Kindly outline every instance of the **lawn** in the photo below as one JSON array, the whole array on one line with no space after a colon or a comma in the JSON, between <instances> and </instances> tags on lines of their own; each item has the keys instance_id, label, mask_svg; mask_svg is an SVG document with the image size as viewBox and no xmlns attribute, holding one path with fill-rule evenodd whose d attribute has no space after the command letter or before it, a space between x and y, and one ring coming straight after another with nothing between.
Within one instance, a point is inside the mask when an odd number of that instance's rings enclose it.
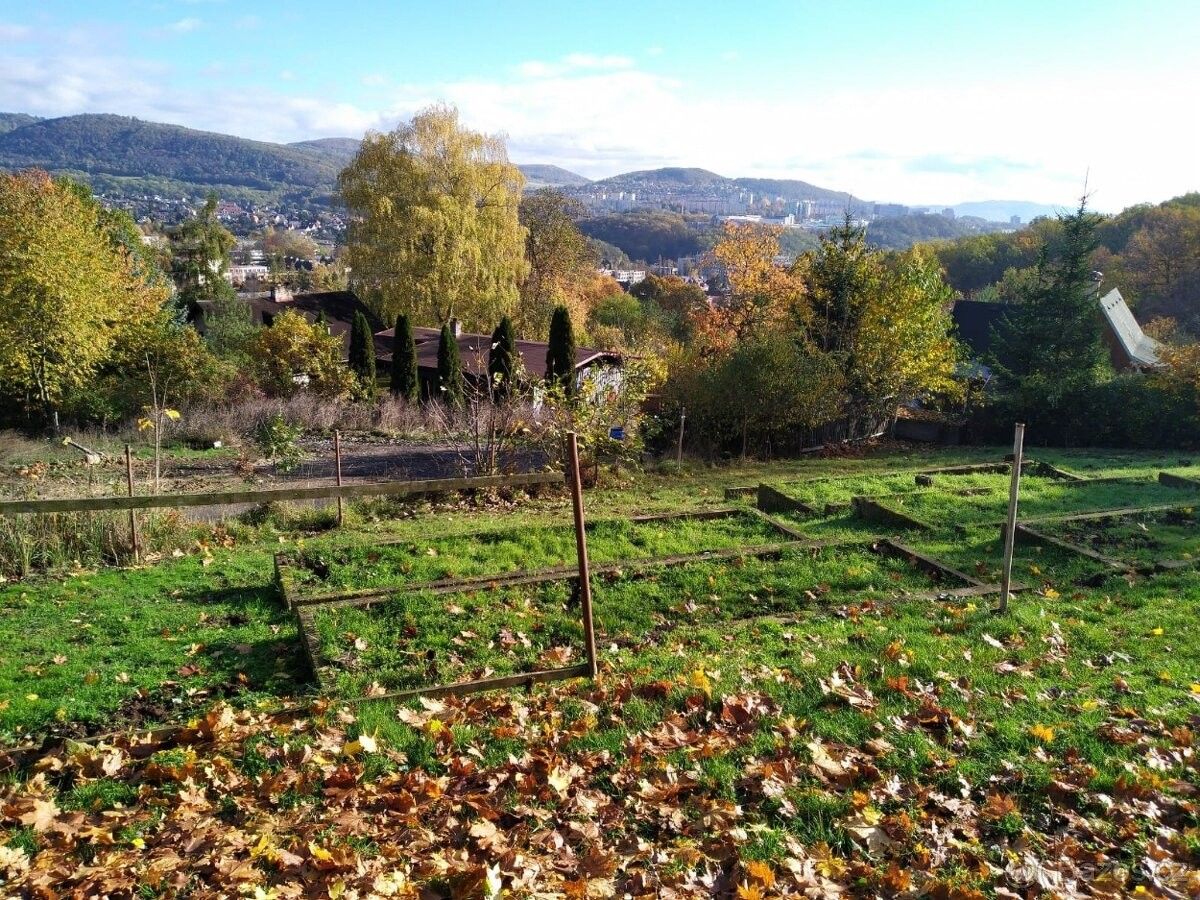
<instances>
[{"instance_id":1,"label":"lawn","mask_svg":"<svg viewBox=\"0 0 1200 900\"><path fill-rule=\"evenodd\" d=\"M416 507L356 506L342 533L310 533L284 522L247 531L234 546L211 545L142 569L85 571L9 585L0 590L0 735L8 744L168 719L192 724L173 744L119 736L94 749L74 744L18 759L0 791L0 874L13 892L36 894L331 896L837 895L972 897L1082 894L1192 896L1200 891L1200 827L1194 730L1200 710L1200 574L1190 570L1083 586L1104 568L1062 550L1020 545L1015 576L1029 586L1002 617L989 614L990 597L934 601L939 585L907 562L860 544L677 566L594 584L602 677L464 698L393 703L369 696L426 680L509 672L581 659L579 616L563 583L452 595L404 594L365 608L318 609L319 653L337 672L325 698L313 699L292 622L270 583L272 553L316 554L344 584L529 569L571 560L566 500L556 497L513 504L454 502ZM806 483L814 498L898 491L878 473L999 458L1002 449L793 462L631 478L588 493L592 538L596 559L778 541L756 518L632 524L634 514L722 506L726 486ZM1145 484L1082 485L1027 479L1025 515L1189 501L1189 492L1152 483L1163 467L1194 477L1193 465L1175 456L1054 451L1037 457L1088 476L1141 476ZM986 582L998 577L1000 534L990 523L1006 478L977 496L913 494L903 508L938 527L902 534L904 541ZM813 537L865 538L878 529L844 514L786 519ZM1190 522L1170 520L1170 549L1186 545ZM299 700L309 707L281 718L267 712ZM861 482L816 485L809 478L829 474Z\"/></svg>"},{"instance_id":2,"label":"lawn","mask_svg":"<svg viewBox=\"0 0 1200 900\"><path fill-rule=\"evenodd\" d=\"M1200 554L1200 526L1194 509L1185 508L1174 510L1058 523L1040 526L1041 532L1076 545L1087 548L1110 558L1138 567L1152 566L1158 562L1191 560Z\"/></svg>"},{"instance_id":3,"label":"lawn","mask_svg":"<svg viewBox=\"0 0 1200 900\"><path fill-rule=\"evenodd\" d=\"M304 547L290 571L301 593L342 589L398 586L425 581L493 575L573 565L576 553L574 528L569 524L553 526L533 526L442 536L425 540L373 545L323 543ZM723 518L638 521L622 520L597 521L588 527L589 557L596 564L776 543L792 539L758 517L742 512Z\"/></svg>"}]
</instances>

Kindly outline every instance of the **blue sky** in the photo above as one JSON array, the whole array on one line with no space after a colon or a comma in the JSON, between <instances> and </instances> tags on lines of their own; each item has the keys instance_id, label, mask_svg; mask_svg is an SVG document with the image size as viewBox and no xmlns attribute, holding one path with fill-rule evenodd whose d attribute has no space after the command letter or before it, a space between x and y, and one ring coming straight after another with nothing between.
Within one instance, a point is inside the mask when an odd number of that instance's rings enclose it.
<instances>
[{"instance_id":1,"label":"blue sky","mask_svg":"<svg viewBox=\"0 0 1200 900\"><path fill-rule=\"evenodd\" d=\"M554 162L593 177L658 165L696 165L726 174L795 177L880 200L930 204L1005 197L1068 205L1088 176L1097 207L1111 210L1200 188L1196 162L1200 149L1200 3L1049 0L996 2L639 2L331 2L243 3L226 0L147 0L20 3L0 0L0 109L51 116L85 112L114 112L269 140L287 141L389 128L434 100L456 103L468 125L507 134L511 156L521 162Z\"/></svg>"}]
</instances>

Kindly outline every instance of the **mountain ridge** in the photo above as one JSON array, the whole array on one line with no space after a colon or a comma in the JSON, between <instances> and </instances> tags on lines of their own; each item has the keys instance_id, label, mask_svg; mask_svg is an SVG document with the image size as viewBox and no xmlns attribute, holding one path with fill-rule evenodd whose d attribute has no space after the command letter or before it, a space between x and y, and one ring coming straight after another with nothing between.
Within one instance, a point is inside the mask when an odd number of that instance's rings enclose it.
<instances>
[{"instance_id":1,"label":"mountain ridge","mask_svg":"<svg viewBox=\"0 0 1200 900\"><path fill-rule=\"evenodd\" d=\"M112 114L90 113L46 119L23 113L0 113L0 171L34 167L87 180L95 190L117 196L201 196L211 189L234 201L330 204L335 199L337 174L356 154L360 139L333 136L282 144ZM648 198L675 193L730 197L742 193L788 200L812 200L871 206L848 192L821 187L799 179L727 177L700 167L666 167L633 171L593 180L553 164L519 163L530 190L551 186L572 193L627 190ZM955 204L955 211L1004 221L1014 213L1026 220L1054 208L1031 201L989 201Z\"/></svg>"}]
</instances>

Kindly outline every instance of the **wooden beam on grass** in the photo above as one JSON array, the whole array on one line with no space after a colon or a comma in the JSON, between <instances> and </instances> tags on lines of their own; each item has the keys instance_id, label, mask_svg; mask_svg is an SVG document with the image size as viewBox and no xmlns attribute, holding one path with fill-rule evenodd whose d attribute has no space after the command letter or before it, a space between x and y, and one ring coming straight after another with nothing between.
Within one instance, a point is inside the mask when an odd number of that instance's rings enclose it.
<instances>
[{"instance_id":1,"label":"wooden beam on grass","mask_svg":"<svg viewBox=\"0 0 1200 900\"><path fill-rule=\"evenodd\" d=\"M359 484L180 494L0 501L0 515L93 511L112 511L273 503L287 501L380 496L405 496L450 493L467 490L483 490L563 483L563 474L558 472L542 472L510 476L477 476L458 478L372 482Z\"/></svg>"}]
</instances>

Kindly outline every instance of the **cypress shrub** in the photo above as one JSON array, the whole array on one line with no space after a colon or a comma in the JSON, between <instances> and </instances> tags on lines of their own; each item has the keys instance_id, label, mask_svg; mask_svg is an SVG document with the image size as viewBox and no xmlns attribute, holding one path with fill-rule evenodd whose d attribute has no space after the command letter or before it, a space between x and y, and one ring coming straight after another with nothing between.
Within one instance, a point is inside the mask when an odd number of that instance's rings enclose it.
<instances>
[{"instance_id":1,"label":"cypress shrub","mask_svg":"<svg viewBox=\"0 0 1200 900\"><path fill-rule=\"evenodd\" d=\"M492 335L488 366L489 382L496 397L506 397L510 394L516 377L518 361L515 332L509 317L504 316Z\"/></svg>"},{"instance_id":2,"label":"cypress shrub","mask_svg":"<svg viewBox=\"0 0 1200 900\"><path fill-rule=\"evenodd\" d=\"M576 360L576 350L573 329L568 309L560 304L553 312L549 333L546 381L551 384L559 384L568 396L574 393L574 376Z\"/></svg>"},{"instance_id":3,"label":"cypress shrub","mask_svg":"<svg viewBox=\"0 0 1200 900\"><path fill-rule=\"evenodd\" d=\"M373 336L368 322L364 314L360 311L355 313L352 323L349 351L349 366L369 396L375 393L376 382L376 369Z\"/></svg>"},{"instance_id":4,"label":"cypress shrub","mask_svg":"<svg viewBox=\"0 0 1200 900\"><path fill-rule=\"evenodd\" d=\"M411 323L407 315L401 314L396 320L390 390L393 396L412 402L418 399L419 385L417 360L415 342Z\"/></svg>"},{"instance_id":5,"label":"cypress shrub","mask_svg":"<svg viewBox=\"0 0 1200 900\"><path fill-rule=\"evenodd\" d=\"M460 355L455 336L449 324L444 324L440 334L438 350L438 385L441 398L448 405L458 407L462 405L464 397L464 386Z\"/></svg>"}]
</instances>

